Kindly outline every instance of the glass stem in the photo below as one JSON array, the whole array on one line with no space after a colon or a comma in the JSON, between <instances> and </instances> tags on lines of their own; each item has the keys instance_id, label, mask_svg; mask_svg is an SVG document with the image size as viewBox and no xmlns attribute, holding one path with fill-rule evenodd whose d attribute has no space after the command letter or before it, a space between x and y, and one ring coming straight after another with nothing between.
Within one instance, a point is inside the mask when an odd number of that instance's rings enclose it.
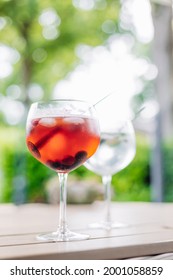
<instances>
[{"instance_id":1,"label":"glass stem","mask_svg":"<svg viewBox=\"0 0 173 280\"><path fill-rule=\"evenodd\" d=\"M106 175L102 177L102 181L105 189L104 193L105 195L106 211L105 221L106 223L110 223L111 221L111 213L110 209L111 199L111 184L112 176L110 175Z\"/></svg>"},{"instance_id":2,"label":"glass stem","mask_svg":"<svg viewBox=\"0 0 173 280\"><path fill-rule=\"evenodd\" d=\"M58 173L60 186L60 207L59 222L59 226L58 230L59 230L61 234L65 234L67 230L66 212L67 196L67 181L68 173Z\"/></svg>"}]
</instances>

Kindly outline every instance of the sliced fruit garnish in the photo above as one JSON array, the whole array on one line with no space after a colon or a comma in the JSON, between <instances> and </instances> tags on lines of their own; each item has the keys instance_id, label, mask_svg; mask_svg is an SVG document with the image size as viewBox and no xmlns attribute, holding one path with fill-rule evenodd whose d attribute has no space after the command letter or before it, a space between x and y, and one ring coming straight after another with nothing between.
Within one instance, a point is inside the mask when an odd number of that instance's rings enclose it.
<instances>
[{"instance_id":1,"label":"sliced fruit garnish","mask_svg":"<svg viewBox=\"0 0 173 280\"><path fill-rule=\"evenodd\" d=\"M27 144L28 147L31 152L35 157L40 158L41 158L41 155L39 151L36 146L37 145L35 145L30 141L28 141Z\"/></svg>"}]
</instances>

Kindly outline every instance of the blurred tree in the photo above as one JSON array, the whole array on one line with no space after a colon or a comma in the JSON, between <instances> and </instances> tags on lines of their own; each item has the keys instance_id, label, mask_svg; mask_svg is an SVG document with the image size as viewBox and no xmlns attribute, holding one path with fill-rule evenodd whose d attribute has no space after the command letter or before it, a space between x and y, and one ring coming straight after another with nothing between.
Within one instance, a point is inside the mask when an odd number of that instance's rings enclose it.
<instances>
[{"instance_id":1,"label":"blurred tree","mask_svg":"<svg viewBox=\"0 0 173 280\"><path fill-rule=\"evenodd\" d=\"M76 47L81 44L95 46L103 44L112 33L118 32L119 0L91 0L87 1L79 0L65 0L61 1L57 0L0 0L0 61L1 65L0 70L0 124L4 121L14 125L25 122L27 109L31 102L44 98L49 99L54 87L57 82L65 77L69 71L73 70L80 60L76 52ZM14 200L18 203L19 190L22 194L20 204L26 200L26 190L29 186L27 174L23 174L23 191L21 191L19 181L14 180L12 188ZM14 120L16 116L11 115L11 111L20 111L20 107L23 112L18 120ZM27 160L23 153L22 157L22 170L25 170ZM19 142L19 146L24 146L22 150L25 150L23 138ZM13 170L16 169L13 162L11 164ZM10 99L8 104L1 102ZM10 108L11 101L15 101L11 107ZM6 119L10 116L10 122ZM4 107L8 110L3 112ZM7 63L7 56L10 63ZM109 28L110 22L112 27ZM103 29L103 25L107 27ZM17 182L15 186L14 182Z\"/></svg>"},{"instance_id":2,"label":"blurred tree","mask_svg":"<svg viewBox=\"0 0 173 280\"><path fill-rule=\"evenodd\" d=\"M27 106L31 101L28 92L30 84L38 84L42 88L45 98L49 98L49 95L53 87L58 80L63 78L68 72L74 68L79 59L75 52L76 46L80 44L86 44L94 46L101 44L110 36L110 32L118 31L118 21L120 1L104 0L94 0L90 1L74 0L66 0L62 1L56 0L1 0L0 5L0 24L0 37L1 45L11 48L18 52L19 59L14 65L12 74L1 80L1 88L0 92L5 95L8 86L15 84L22 88L22 95L19 99ZM111 21L114 28L105 32L102 27L106 21Z\"/></svg>"}]
</instances>

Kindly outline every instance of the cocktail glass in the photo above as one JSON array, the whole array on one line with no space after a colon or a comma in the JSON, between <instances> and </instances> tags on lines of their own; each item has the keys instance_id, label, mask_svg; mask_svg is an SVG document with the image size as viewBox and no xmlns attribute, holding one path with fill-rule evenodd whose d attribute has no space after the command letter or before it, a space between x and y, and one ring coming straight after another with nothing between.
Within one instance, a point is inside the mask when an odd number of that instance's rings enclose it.
<instances>
[{"instance_id":1,"label":"cocktail glass","mask_svg":"<svg viewBox=\"0 0 173 280\"><path fill-rule=\"evenodd\" d=\"M102 176L102 180L105 190L105 199L106 207L105 220L98 222L93 223L88 226L95 228L102 228L107 229L118 228L127 226L128 225L121 222L113 221L111 218L111 212L110 207L111 203L111 185L112 175L118 172L128 166L133 159L135 155L136 149L136 145L134 129L131 121L127 120L118 121L114 120L106 127L101 128L101 139L99 147L94 155L88 160L84 164L85 167L97 174Z\"/></svg>"},{"instance_id":2,"label":"cocktail glass","mask_svg":"<svg viewBox=\"0 0 173 280\"><path fill-rule=\"evenodd\" d=\"M94 108L90 105L83 101L75 100L61 100L63 99L46 102L38 102L32 104L28 114L26 129L26 140L27 146L31 154L40 162L58 173L60 185L60 207L59 224L58 229L54 232L46 234L40 234L37 238L42 240L59 241L67 241L87 239L90 236L70 231L67 224L66 213L66 185L68 173L81 165L95 153L100 141L100 136L99 127Z\"/></svg>"}]
</instances>

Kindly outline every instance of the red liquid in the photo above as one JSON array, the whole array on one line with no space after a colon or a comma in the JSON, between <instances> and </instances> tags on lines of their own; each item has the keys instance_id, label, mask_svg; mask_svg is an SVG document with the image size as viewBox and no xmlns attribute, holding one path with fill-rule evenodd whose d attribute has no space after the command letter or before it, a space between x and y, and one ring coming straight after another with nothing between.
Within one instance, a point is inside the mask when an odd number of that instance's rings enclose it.
<instances>
[{"instance_id":1,"label":"red liquid","mask_svg":"<svg viewBox=\"0 0 173 280\"><path fill-rule=\"evenodd\" d=\"M99 144L100 139L99 134L97 123L96 119L70 116L68 117L51 117L45 118L33 119L27 128L28 131L26 140L28 148L32 155L44 164L55 170L59 172L65 173L75 169L79 166L83 164L86 160L94 154Z\"/></svg>"}]
</instances>

